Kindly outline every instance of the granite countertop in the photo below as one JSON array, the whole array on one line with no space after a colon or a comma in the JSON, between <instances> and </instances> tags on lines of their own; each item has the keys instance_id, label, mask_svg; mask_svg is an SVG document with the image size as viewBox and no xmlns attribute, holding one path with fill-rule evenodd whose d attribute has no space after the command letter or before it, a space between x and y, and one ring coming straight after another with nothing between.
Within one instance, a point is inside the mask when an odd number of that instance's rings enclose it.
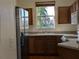
<instances>
[{"instance_id":1,"label":"granite countertop","mask_svg":"<svg viewBox=\"0 0 79 59\"><path fill-rule=\"evenodd\" d=\"M59 35L63 36L61 35L68 36L73 36L77 37L77 34L67 33L55 32L32 32L28 33L25 33L25 36L37 36L41 35L39 36L48 35L46 36L55 35Z\"/></svg>"},{"instance_id":2,"label":"granite countertop","mask_svg":"<svg viewBox=\"0 0 79 59\"><path fill-rule=\"evenodd\" d=\"M58 43L58 46L65 47L67 48L79 50L79 43L77 43L77 38L71 38L73 39L69 39L69 41L60 43Z\"/></svg>"}]
</instances>

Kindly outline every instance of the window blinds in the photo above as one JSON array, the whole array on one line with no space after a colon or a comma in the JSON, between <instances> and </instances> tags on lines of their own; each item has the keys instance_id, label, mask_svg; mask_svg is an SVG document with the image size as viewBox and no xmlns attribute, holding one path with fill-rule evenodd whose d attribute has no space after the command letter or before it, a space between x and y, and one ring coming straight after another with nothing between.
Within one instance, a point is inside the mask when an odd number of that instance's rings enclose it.
<instances>
[{"instance_id":1,"label":"window blinds","mask_svg":"<svg viewBox=\"0 0 79 59\"><path fill-rule=\"evenodd\" d=\"M55 1L46 1L44 2L35 2L37 7L42 6L51 6L55 5Z\"/></svg>"}]
</instances>

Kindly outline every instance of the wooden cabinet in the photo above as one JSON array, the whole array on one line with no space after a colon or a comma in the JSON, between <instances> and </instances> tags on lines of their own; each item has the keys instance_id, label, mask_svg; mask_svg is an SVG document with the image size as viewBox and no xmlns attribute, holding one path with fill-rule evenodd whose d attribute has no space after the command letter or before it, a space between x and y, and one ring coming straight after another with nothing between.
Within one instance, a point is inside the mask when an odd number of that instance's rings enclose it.
<instances>
[{"instance_id":1,"label":"wooden cabinet","mask_svg":"<svg viewBox=\"0 0 79 59\"><path fill-rule=\"evenodd\" d=\"M41 55L57 55L57 44L59 37L57 36L33 36L29 37L29 53L31 54L35 54L38 55L36 54Z\"/></svg>"},{"instance_id":2,"label":"wooden cabinet","mask_svg":"<svg viewBox=\"0 0 79 59\"><path fill-rule=\"evenodd\" d=\"M79 0L77 0L70 6L71 8L71 13L73 13L79 10Z\"/></svg>"},{"instance_id":3,"label":"wooden cabinet","mask_svg":"<svg viewBox=\"0 0 79 59\"><path fill-rule=\"evenodd\" d=\"M59 59L57 47L57 43L62 41L61 40L60 38L62 37L58 35L59 36L49 35L45 35L39 36L41 35L37 36L25 36L24 39L24 44L21 48L21 52L22 50L21 55L22 59L51 59L49 58L54 59ZM38 56L40 57L37 57Z\"/></svg>"},{"instance_id":4,"label":"wooden cabinet","mask_svg":"<svg viewBox=\"0 0 79 59\"><path fill-rule=\"evenodd\" d=\"M79 59L79 50L74 49L70 48L64 47L59 46L58 48L59 54L61 58L62 59Z\"/></svg>"},{"instance_id":5,"label":"wooden cabinet","mask_svg":"<svg viewBox=\"0 0 79 59\"><path fill-rule=\"evenodd\" d=\"M74 6L72 7L76 9L75 10L74 12L79 10L79 0L76 0L72 5Z\"/></svg>"},{"instance_id":6,"label":"wooden cabinet","mask_svg":"<svg viewBox=\"0 0 79 59\"><path fill-rule=\"evenodd\" d=\"M29 53L33 54L34 52L34 54L37 53L44 53L45 51L44 44L45 46L46 40L44 43L44 38L42 36L41 38L36 36L30 36L29 39ZM43 52L43 50L44 50L44 51Z\"/></svg>"},{"instance_id":7,"label":"wooden cabinet","mask_svg":"<svg viewBox=\"0 0 79 59\"><path fill-rule=\"evenodd\" d=\"M77 16L79 11L79 0L76 0L71 6L67 7L59 7L58 10L58 23L61 24L78 24L79 23L78 19L79 17Z\"/></svg>"},{"instance_id":8,"label":"wooden cabinet","mask_svg":"<svg viewBox=\"0 0 79 59\"><path fill-rule=\"evenodd\" d=\"M23 51L24 49L23 54L24 56L29 55L30 56L34 56L38 55L39 57L39 55L44 56L57 55L58 55L57 47L57 43L60 42L60 37L62 36L25 36L25 38L24 42L25 40L24 45Z\"/></svg>"},{"instance_id":9,"label":"wooden cabinet","mask_svg":"<svg viewBox=\"0 0 79 59\"><path fill-rule=\"evenodd\" d=\"M78 3L79 5L78 0L76 2L76 8L77 12L79 8Z\"/></svg>"},{"instance_id":10,"label":"wooden cabinet","mask_svg":"<svg viewBox=\"0 0 79 59\"><path fill-rule=\"evenodd\" d=\"M79 7L78 6L78 1L75 1L70 7L71 13L73 13L77 11L78 11Z\"/></svg>"},{"instance_id":11,"label":"wooden cabinet","mask_svg":"<svg viewBox=\"0 0 79 59\"><path fill-rule=\"evenodd\" d=\"M78 4L78 11L79 9L79 0L77 0Z\"/></svg>"},{"instance_id":12,"label":"wooden cabinet","mask_svg":"<svg viewBox=\"0 0 79 59\"><path fill-rule=\"evenodd\" d=\"M29 13L29 25L33 25L33 16L32 12L33 14L32 8L29 8L27 9Z\"/></svg>"},{"instance_id":13,"label":"wooden cabinet","mask_svg":"<svg viewBox=\"0 0 79 59\"><path fill-rule=\"evenodd\" d=\"M70 13L71 15L70 7L59 7L58 10L58 23L61 24L66 24L71 23L70 17L71 19Z\"/></svg>"}]
</instances>

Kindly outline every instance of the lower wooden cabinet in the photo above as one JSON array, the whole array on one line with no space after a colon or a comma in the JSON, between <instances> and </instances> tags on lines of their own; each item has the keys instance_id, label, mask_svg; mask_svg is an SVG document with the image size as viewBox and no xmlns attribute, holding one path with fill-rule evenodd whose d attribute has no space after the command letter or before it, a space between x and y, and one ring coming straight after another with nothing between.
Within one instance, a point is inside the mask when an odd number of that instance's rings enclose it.
<instances>
[{"instance_id":1,"label":"lower wooden cabinet","mask_svg":"<svg viewBox=\"0 0 79 59\"><path fill-rule=\"evenodd\" d=\"M79 50L71 49L72 48L60 47L59 45L58 50L59 54L61 58L62 59L79 59Z\"/></svg>"},{"instance_id":2,"label":"lower wooden cabinet","mask_svg":"<svg viewBox=\"0 0 79 59\"><path fill-rule=\"evenodd\" d=\"M57 55L58 54L57 51L57 41L58 43L57 39L59 39L58 36L34 36L36 37L33 36L31 37L29 37L29 53L32 54L36 54L49 55Z\"/></svg>"},{"instance_id":3,"label":"lower wooden cabinet","mask_svg":"<svg viewBox=\"0 0 79 59\"><path fill-rule=\"evenodd\" d=\"M24 42L24 49L23 47L24 51L24 53L23 51L24 55L40 55L45 56L48 55L46 56L54 55L58 55L57 47L57 43L60 42L60 37L62 36L26 36Z\"/></svg>"},{"instance_id":4,"label":"lower wooden cabinet","mask_svg":"<svg viewBox=\"0 0 79 59\"><path fill-rule=\"evenodd\" d=\"M61 36L57 36L51 35L49 36L45 35L47 36L44 35L42 36L25 36L24 39L24 47L23 45L21 50L22 54L22 59L59 59L58 54L57 47L57 43L62 41L60 39Z\"/></svg>"}]
</instances>

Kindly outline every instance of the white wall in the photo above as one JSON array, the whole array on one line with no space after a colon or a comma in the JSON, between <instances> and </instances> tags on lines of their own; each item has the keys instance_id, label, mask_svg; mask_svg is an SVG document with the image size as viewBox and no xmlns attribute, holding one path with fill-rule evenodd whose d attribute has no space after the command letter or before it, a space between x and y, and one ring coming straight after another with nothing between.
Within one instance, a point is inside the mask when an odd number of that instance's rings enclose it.
<instances>
[{"instance_id":1,"label":"white wall","mask_svg":"<svg viewBox=\"0 0 79 59\"><path fill-rule=\"evenodd\" d=\"M0 0L0 59L17 59L17 55L16 46L16 35L15 22L15 0Z\"/></svg>"},{"instance_id":2,"label":"white wall","mask_svg":"<svg viewBox=\"0 0 79 59\"><path fill-rule=\"evenodd\" d=\"M58 24L58 7L61 6L69 6L76 0L55 0L56 2L55 9L56 7L56 28L51 30L54 31L76 31L77 27L76 25L66 24ZM33 22L35 26L36 16L35 9L36 11L35 6L35 2L46 1L55 1L53 0L17 0L17 6L23 7L26 8L33 8L33 18L34 22ZM63 21L64 21L64 20L63 19Z\"/></svg>"}]
</instances>

